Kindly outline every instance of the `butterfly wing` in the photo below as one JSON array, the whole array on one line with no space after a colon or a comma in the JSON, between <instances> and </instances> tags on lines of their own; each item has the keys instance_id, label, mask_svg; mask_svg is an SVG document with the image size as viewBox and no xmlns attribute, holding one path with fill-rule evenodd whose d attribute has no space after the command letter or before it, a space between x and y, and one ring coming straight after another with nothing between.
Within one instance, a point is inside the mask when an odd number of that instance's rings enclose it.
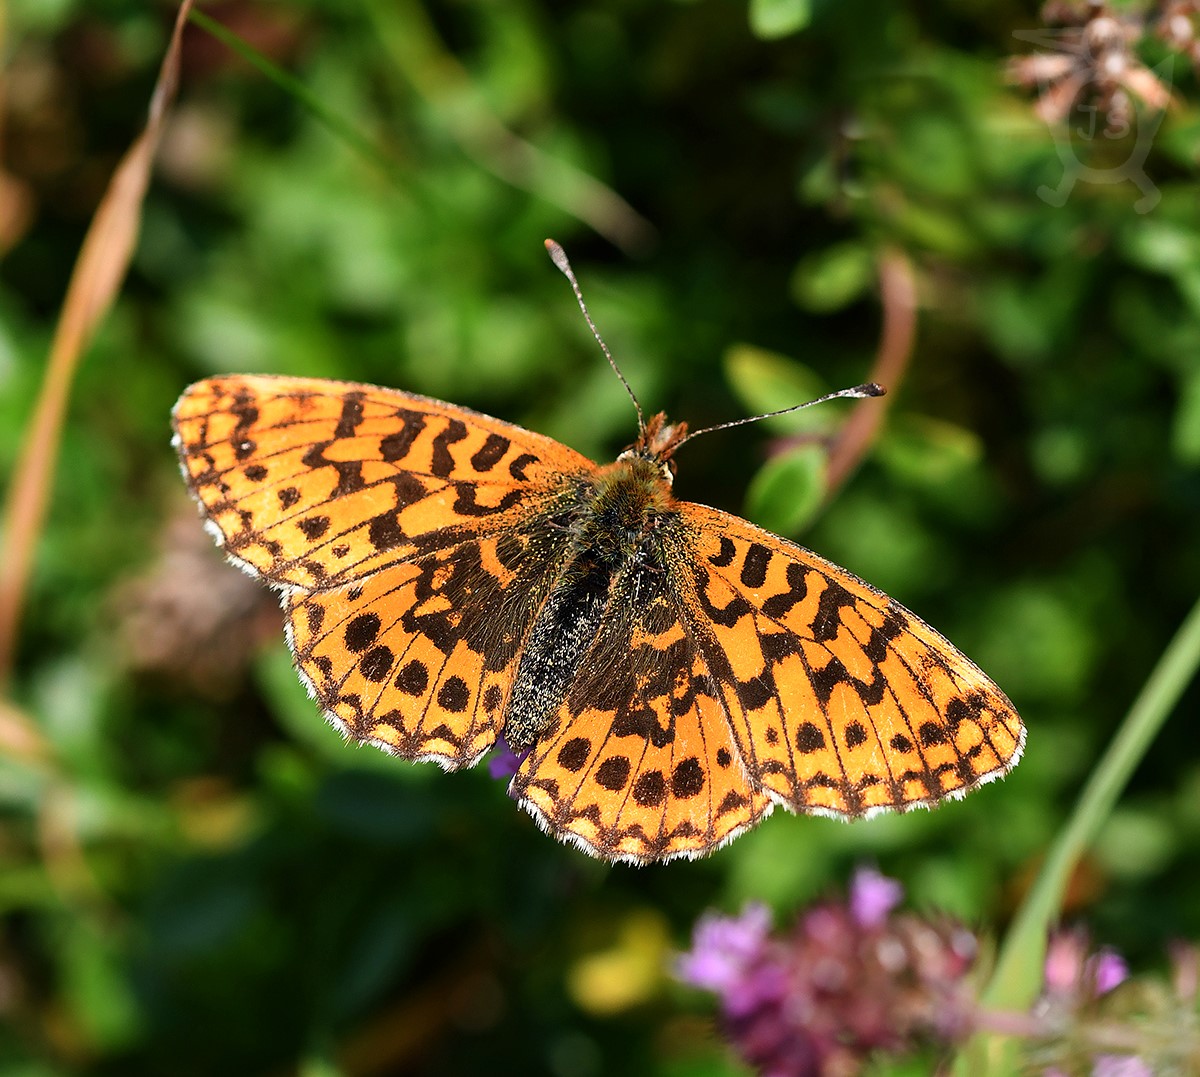
<instances>
[{"instance_id":1,"label":"butterfly wing","mask_svg":"<svg viewBox=\"0 0 1200 1077\"><path fill-rule=\"evenodd\" d=\"M564 486L595 468L590 461L555 441L459 407L390 389L321 380L247 376L216 378L189 387L175 408L176 445L185 475L211 529L234 561L283 590L289 643L303 678L331 721L348 734L410 759L437 761L448 767L471 765L496 739L515 672L518 650L558 571L565 538L545 522Z\"/></svg>"},{"instance_id":2,"label":"butterfly wing","mask_svg":"<svg viewBox=\"0 0 1200 1077\"><path fill-rule=\"evenodd\" d=\"M704 855L737 836L769 814L775 802L758 789L743 764L717 678L686 625L669 574L658 570L631 573L614 587L598 636L552 723L541 734L514 777L511 792L544 829L600 858L638 863Z\"/></svg>"},{"instance_id":3,"label":"butterfly wing","mask_svg":"<svg viewBox=\"0 0 1200 1077\"><path fill-rule=\"evenodd\" d=\"M484 534L501 532L528 518L567 475L591 472L596 466L575 451L551 439L453 405L396 390L316 379L231 375L202 381L186 390L173 411L175 442L188 486L201 505L210 530L236 563L271 583L310 590L326 589L366 578L381 569Z\"/></svg>"},{"instance_id":4,"label":"butterfly wing","mask_svg":"<svg viewBox=\"0 0 1200 1077\"><path fill-rule=\"evenodd\" d=\"M614 585L600 632L555 719L541 735L515 777L511 791L547 830L604 859L640 862L704 855L758 822L777 803L796 810L848 818L933 804L1007 772L1018 760L1025 736L1021 721L1001 691L943 637L877 590L808 551L728 514L697 505L677 504L677 518L660 528L659 560L649 568L632 569Z\"/></svg>"},{"instance_id":5,"label":"butterfly wing","mask_svg":"<svg viewBox=\"0 0 1200 1077\"><path fill-rule=\"evenodd\" d=\"M1005 774L1019 761L1025 737L1023 724L1003 692L943 636L875 588L808 551L724 512L691 503L679 505L689 535L691 580L679 580L688 627L719 688L741 758L754 783L791 810L848 818L933 804Z\"/></svg>"},{"instance_id":6,"label":"butterfly wing","mask_svg":"<svg viewBox=\"0 0 1200 1077\"><path fill-rule=\"evenodd\" d=\"M435 761L448 768L472 766L495 742L501 730L522 644L558 573L557 553L543 548L547 535L535 522L531 533L513 532L462 542L387 568L356 584L312 592L294 590L285 596L289 642L302 677L332 723L348 735L413 761Z\"/></svg>"}]
</instances>

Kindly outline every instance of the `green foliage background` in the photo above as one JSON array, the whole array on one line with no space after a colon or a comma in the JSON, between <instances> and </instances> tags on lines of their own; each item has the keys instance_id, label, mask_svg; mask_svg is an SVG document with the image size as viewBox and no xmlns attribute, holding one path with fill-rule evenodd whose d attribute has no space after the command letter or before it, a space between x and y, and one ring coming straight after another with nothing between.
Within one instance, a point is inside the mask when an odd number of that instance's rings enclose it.
<instances>
[{"instance_id":1,"label":"green foliage background","mask_svg":"<svg viewBox=\"0 0 1200 1077\"><path fill-rule=\"evenodd\" d=\"M1179 61L1172 72L1180 102L1157 131L1146 167L1163 198L1143 214L1133 184L1078 185L1060 209L1037 195L1063 175L1053 137L1002 74L1016 31L1038 26L1032 4L691 2L497 3L478 0L236 1L204 8L305 86L322 108L376 147L376 160L357 151L288 91L194 26L188 32L183 81L127 288L79 376L22 635L14 695L54 747L55 769L0 760L0 1073L458 1073L711 1075L737 1072L709 1024L707 1005L661 973L701 909L765 899L783 915L843 885L855 862L871 861L905 882L912 901L1000 933L1089 770L1200 587L1200 196L1195 76ZM920 303L916 348L879 440L854 478L822 510L819 460L767 454L792 427L767 423L701 439L680 454L679 494L796 530L804 543L883 588L959 643L1012 697L1031 729L1026 759L1010 778L938 811L848 825L780 814L705 862L609 869L543 836L483 770L451 776L341 744L291 675L281 633L251 598L222 677L187 676L217 643L185 632L212 568L166 559L193 524L169 445L168 410L186 383L220 371L265 371L379 382L473 406L609 459L633 438L633 413L541 246L548 234L567 246L597 321L645 406L705 426L866 379L880 338L877 256L898 250L912 263ZM30 196L29 222L0 266L0 474L10 475L77 246L115 161L139 130L174 12L136 0L12 0L7 20L5 166ZM1200 937L1200 786L1192 690L1158 740L1073 884L1068 912L1145 966L1173 936ZM617 193L645 219L616 214L620 249L579 219L608 205L584 174ZM1083 145L1076 150L1119 165L1133 141ZM134 657L180 636L166 667ZM845 415L836 403L807 419L827 426Z\"/></svg>"}]
</instances>

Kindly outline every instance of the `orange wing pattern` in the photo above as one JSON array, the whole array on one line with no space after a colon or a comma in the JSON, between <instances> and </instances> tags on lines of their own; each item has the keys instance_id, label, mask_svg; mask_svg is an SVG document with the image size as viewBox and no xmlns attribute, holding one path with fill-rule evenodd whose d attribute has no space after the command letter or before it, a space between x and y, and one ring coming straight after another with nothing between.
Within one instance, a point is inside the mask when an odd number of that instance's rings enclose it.
<instances>
[{"instance_id":1,"label":"orange wing pattern","mask_svg":"<svg viewBox=\"0 0 1200 1077\"><path fill-rule=\"evenodd\" d=\"M202 381L185 392L174 409L175 442L190 490L202 506L210 529L232 558L270 582L308 589L327 588L360 579L434 548L518 525L538 509L539 496L560 487L565 475L593 471L595 465L566 446L542 436L459 407L395 390L318 379L233 376Z\"/></svg>"},{"instance_id":2,"label":"orange wing pattern","mask_svg":"<svg viewBox=\"0 0 1200 1077\"><path fill-rule=\"evenodd\" d=\"M546 830L563 836L594 856L639 863L708 853L762 820L775 806L744 766L717 680L682 621L665 577L651 573L645 578L635 574L614 587L608 618L562 706L514 777L513 792Z\"/></svg>"},{"instance_id":3,"label":"orange wing pattern","mask_svg":"<svg viewBox=\"0 0 1200 1077\"><path fill-rule=\"evenodd\" d=\"M285 598L289 643L302 676L332 722L346 734L413 761L434 761L449 769L475 764L501 733L521 651L537 611L553 581L557 560L528 536L512 533L463 542L375 574L361 583L309 593L294 589Z\"/></svg>"},{"instance_id":4,"label":"orange wing pattern","mask_svg":"<svg viewBox=\"0 0 1200 1077\"><path fill-rule=\"evenodd\" d=\"M1024 726L1000 690L944 638L882 593L804 549L727 514L698 505L676 503L678 522L664 529L663 573L630 571L614 582L604 624L554 722L543 731L515 778L513 790L543 827L606 859L641 862L704 855L757 823L778 803L792 811L849 818L932 805L1002 775L1018 762L1024 741Z\"/></svg>"},{"instance_id":5,"label":"orange wing pattern","mask_svg":"<svg viewBox=\"0 0 1200 1077\"><path fill-rule=\"evenodd\" d=\"M1008 772L1022 754L1025 730L1004 694L948 641L882 593L808 551L717 510L673 500L666 462L685 432L657 416L616 463L602 468L550 439L449 404L388 389L319 380L246 376L211 379L187 389L174 411L176 443L186 479L212 531L234 561L282 590L296 667L329 719L348 735L404 757L456 768L473 764L501 737L526 753L510 791L547 831L605 859L640 863L706 854L766 817L774 807L846 818L934 804Z\"/></svg>"},{"instance_id":6,"label":"orange wing pattern","mask_svg":"<svg viewBox=\"0 0 1200 1077\"><path fill-rule=\"evenodd\" d=\"M559 493L568 476L593 471L596 465L558 442L470 411L399 391L323 380L247 376L211 379L187 389L175 409L176 444L188 482L219 542L236 562L283 589L289 641L302 677L331 722L347 734L413 760L434 760L449 768L473 764L496 741L515 672L515 658L560 561L564 539L552 529L526 530Z\"/></svg>"},{"instance_id":7,"label":"orange wing pattern","mask_svg":"<svg viewBox=\"0 0 1200 1077\"><path fill-rule=\"evenodd\" d=\"M682 504L693 554L690 586L681 586L689 624L720 685L738 749L755 783L791 810L845 817L869 815L882 810L930 806L942 798L960 796L979 784L1003 776L1020 758L1026 732L1012 705L996 685L940 634L870 585L804 549L717 509Z\"/></svg>"}]
</instances>

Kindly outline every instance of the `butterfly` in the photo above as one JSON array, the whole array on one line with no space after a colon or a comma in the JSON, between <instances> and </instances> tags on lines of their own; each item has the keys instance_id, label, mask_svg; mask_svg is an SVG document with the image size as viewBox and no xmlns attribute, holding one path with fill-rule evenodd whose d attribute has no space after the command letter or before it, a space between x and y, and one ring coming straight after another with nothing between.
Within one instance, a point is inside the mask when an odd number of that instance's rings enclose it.
<instances>
[{"instance_id":1,"label":"butterfly","mask_svg":"<svg viewBox=\"0 0 1200 1077\"><path fill-rule=\"evenodd\" d=\"M279 590L297 671L330 722L348 736L409 760L465 769L503 742L523 756L509 792L552 835L604 860L642 863L705 855L762 821L775 807L845 819L936 804L1009 772L1023 752L1025 727L1002 691L944 637L875 588L806 549L730 514L673 497L674 452L688 437L686 425L654 415L615 462L601 466L555 440L453 404L389 388L311 378L234 375L204 379L186 390L173 410L174 445L207 527L234 563Z\"/></svg>"}]
</instances>

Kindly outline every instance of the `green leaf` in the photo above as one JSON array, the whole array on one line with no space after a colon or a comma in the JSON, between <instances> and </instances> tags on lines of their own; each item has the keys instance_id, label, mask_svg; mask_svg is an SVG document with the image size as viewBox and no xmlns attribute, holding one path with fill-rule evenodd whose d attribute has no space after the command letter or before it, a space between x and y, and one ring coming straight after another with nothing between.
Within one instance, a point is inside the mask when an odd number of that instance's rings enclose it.
<instances>
[{"instance_id":1,"label":"green leaf","mask_svg":"<svg viewBox=\"0 0 1200 1077\"><path fill-rule=\"evenodd\" d=\"M1185 380L1182 386L1181 398L1175 416L1172 441L1175 455L1186 464L1195 464L1200 461L1200 374L1195 374Z\"/></svg>"},{"instance_id":2,"label":"green leaf","mask_svg":"<svg viewBox=\"0 0 1200 1077\"><path fill-rule=\"evenodd\" d=\"M875 456L899 479L913 486L938 485L952 480L979 463L983 455L982 441L972 431L948 422L917 415L905 415L897 418L891 425L887 436L878 443Z\"/></svg>"},{"instance_id":3,"label":"green leaf","mask_svg":"<svg viewBox=\"0 0 1200 1077\"><path fill-rule=\"evenodd\" d=\"M766 529L785 534L793 534L799 531L815 516L821 505L825 489L826 453L818 445L808 445L773 458L762 467L752 480L747 495L747 515Z\"/></svg>"},{"instance_id":4,"label":"green leaf","mask_svg":"<svg viewBox=\"0 0 1200 1077\"><path fill-rule=\"evenodd\" d=\"M724 359L726 378L749 415L769 413L803 403L821 395L826 390L819 377L807 367L780 354L746 344L737 344L727 349ZM801 411L768 420L778 430L793 432L814 429L813 411Z\"/></svg>"},{"instance_id":5,"label":"green leaf","mask_svg":"<svg viewBox=\"0 0 1200 1077\"><path fill-rule=\"evenodd\" d=\"M803 309L823 313L841 309L861 296L875 278L874 256L870 248L861 243L845 242L815 253L805 258L797 265L790 282L790 292Z\"/></svg>"},{"instance_id":6,"label":"green leaf","mask_svg":"<svg viewBox=\"0 0 1200 1077\"><path fill-rule=\"evenodd\" d=\"M749 20L752 31L757 37L764 39L777 39L805 29L811 20L812 9L811 0L751 0L749 11Z\"/></svg>"},{"instance_id":7,"label":"green leaf","mask_svg":"<svg viewBox=\"0 0 1200 1077\"><path fill-rule=\"evenodd\" d=\"M94 1045L112 1049L130 1043L137 1035L141 1018L133 993L122 969L121 940L77 917L65 929L63 939L63 990L77 1019Z\"/></svg>"}]
</instances>

